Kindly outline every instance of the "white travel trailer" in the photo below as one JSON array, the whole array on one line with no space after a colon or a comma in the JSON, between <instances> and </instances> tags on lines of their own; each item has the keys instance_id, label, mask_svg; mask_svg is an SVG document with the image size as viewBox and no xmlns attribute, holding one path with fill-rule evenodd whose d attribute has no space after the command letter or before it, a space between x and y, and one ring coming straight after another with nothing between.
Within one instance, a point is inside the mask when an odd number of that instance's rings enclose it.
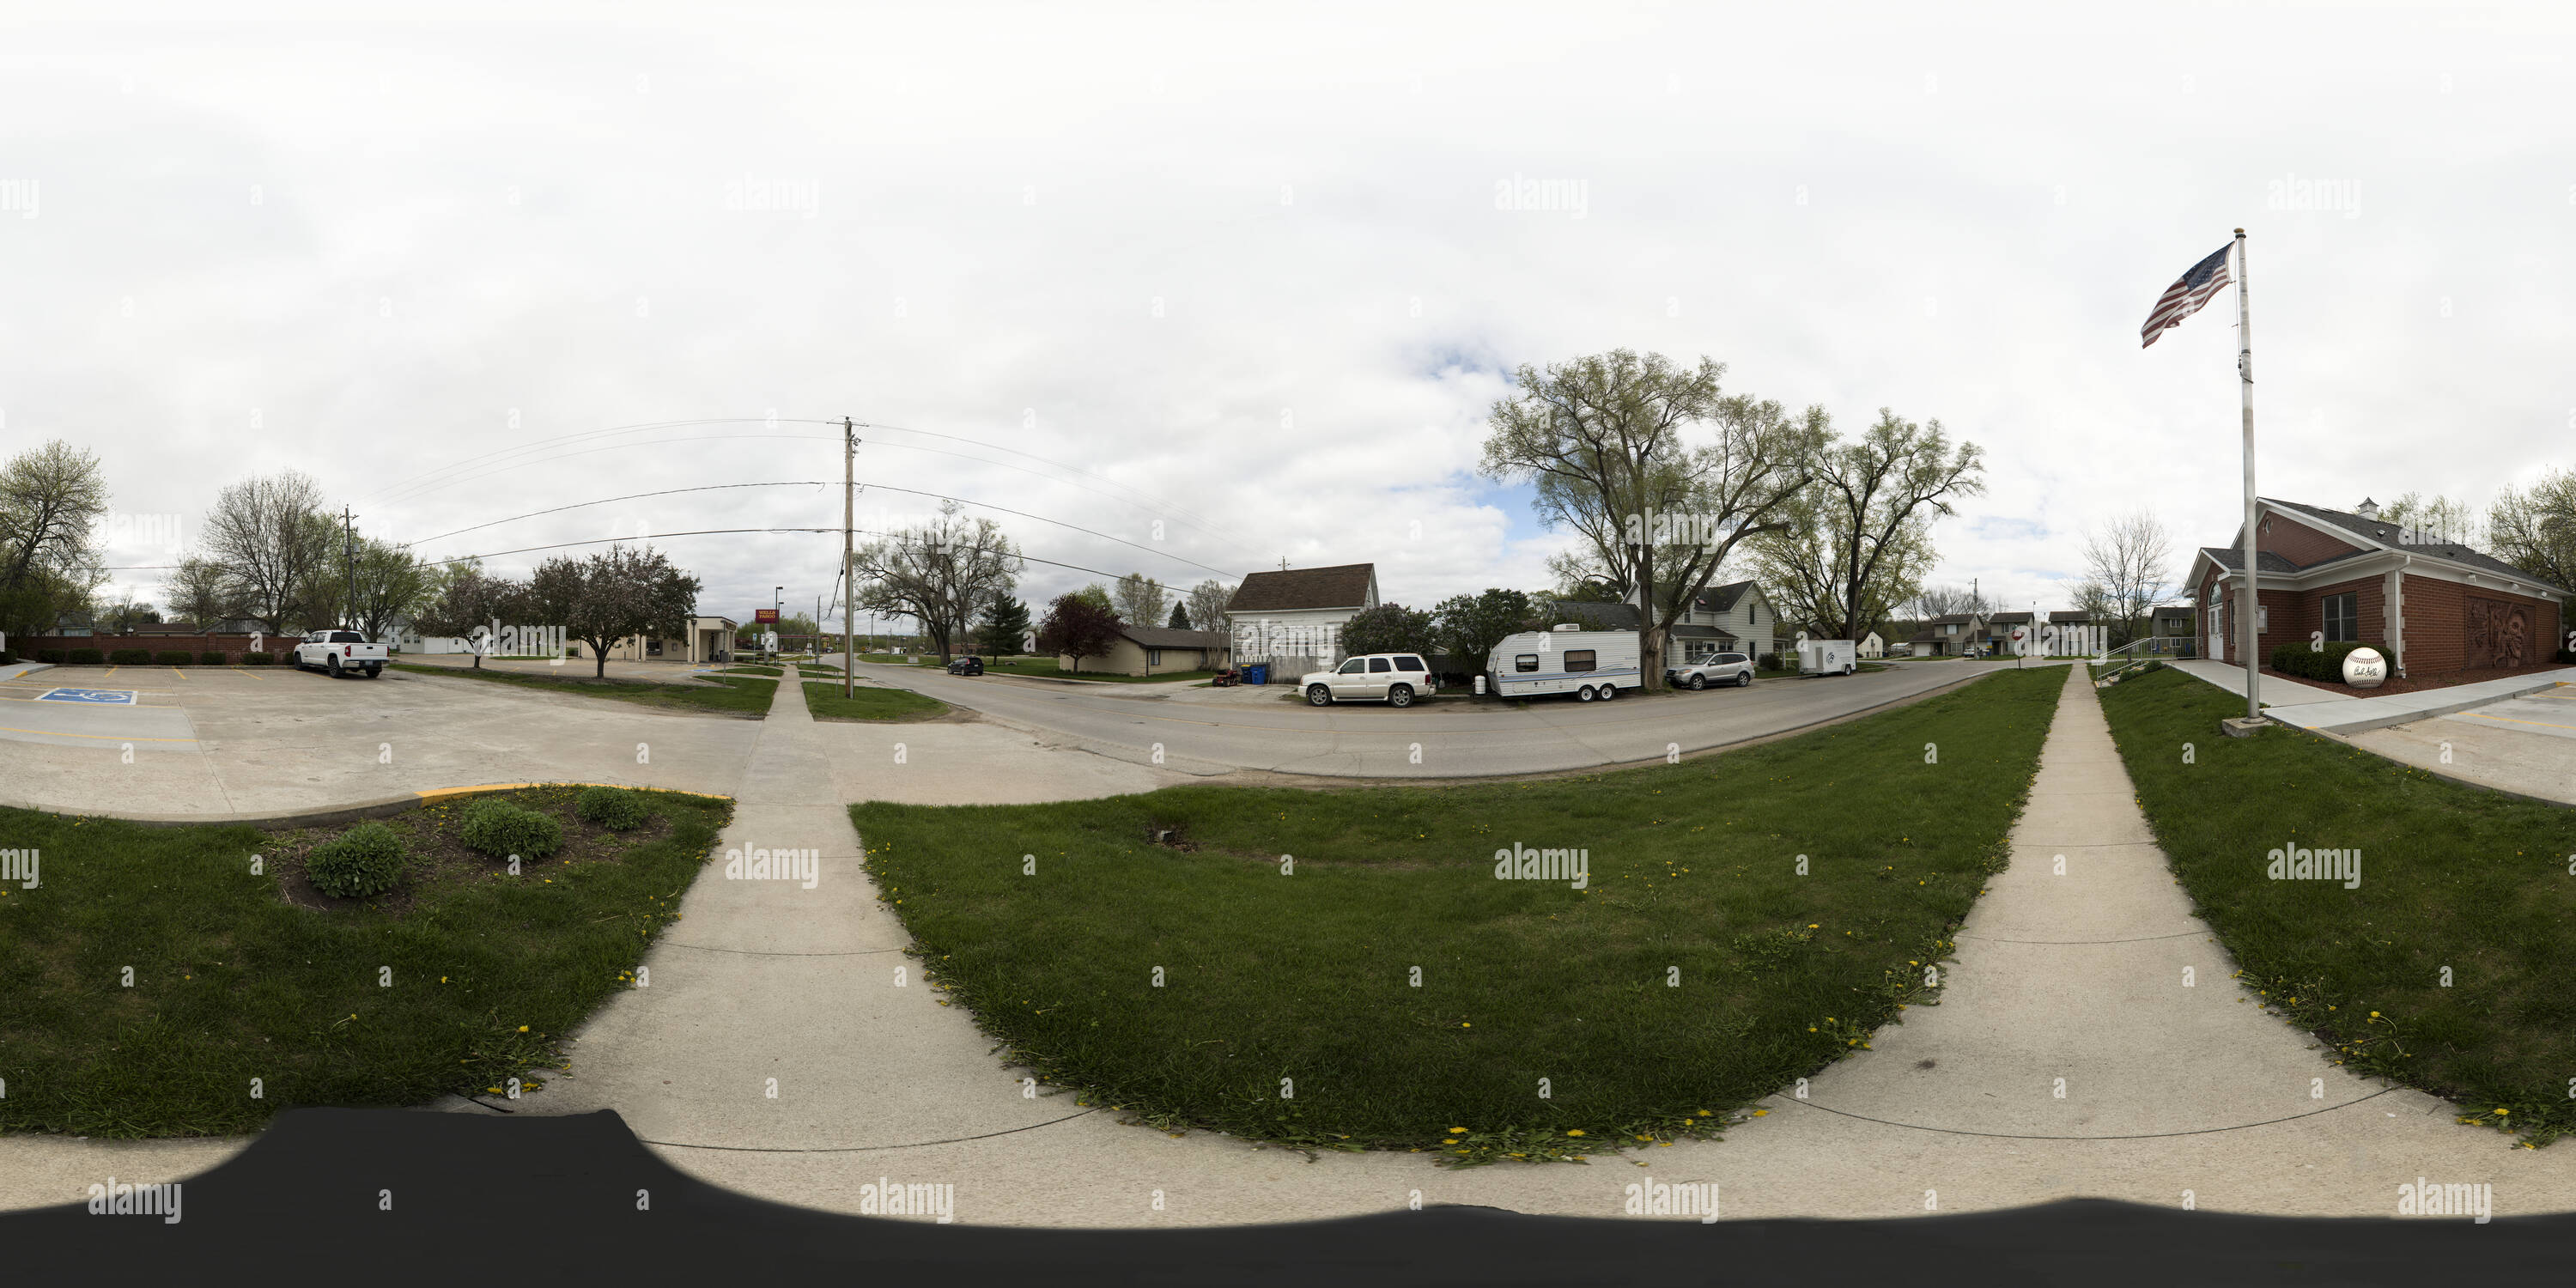
<instances>
[{"instance_id":1,"label":"white travel trailer","mask_svg":"<svg viewBox=\"0 0 2576 1288\"><path fill-rule=\"evenodd\" d=\"M1812 640L1802 638L1796 643L1800 672L1811 675L1847 675L1856 672L1856 644L1847 640Z\"/></svg>"},{"instance_id":2,"label":"white travel trailer","mask_svg":"<svg viewBox=\"0 0 2576 1288\"><path fill-rule=\"evenodd\" d=\"M1582 702L1614 699L1621 689L1638 687L1642 681L1640 639L1634 631L1587 631L1574 624L1564 624L1544 632L1522 632L1507 637L1495 646L1486 662L1491 691L1500 697L1527 697L1569 693Z\"/></svg>"}]
</instances>

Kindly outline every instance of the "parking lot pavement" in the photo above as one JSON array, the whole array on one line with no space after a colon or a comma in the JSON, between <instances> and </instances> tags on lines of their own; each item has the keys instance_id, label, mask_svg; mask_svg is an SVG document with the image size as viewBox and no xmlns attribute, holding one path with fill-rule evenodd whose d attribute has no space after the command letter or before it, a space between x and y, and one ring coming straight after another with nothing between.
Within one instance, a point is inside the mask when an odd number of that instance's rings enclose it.
<instances>
[{"instance_id":1,"label":"parking lot pavement","mask_svg":"<svg viewBox=\"0 0 2576 1288\"><path fill-rule=\"evenodd\" d=\"M2544 799L2576 804L2576 684L2561 684L2552 689L2406 724L2349 734L2356 745L2401 762L2472 783Z\"/></svg>"},{"instance_id":2,"label":"parking lot pavement","mask_svg":"<svg viewBox=\"0 0 2576 1288\"><path fill-rule=\"evenodd\" d=\"M380 800L410 792L500 782L591 781L733 794L758 723L654 710L619 702L391 671L378 680L341 679L283 668L59 668L0 685L0 728L35 732L4 732L10 771L0 778L0 803L38 809L163 817L217 817L282 813ZM133 705L55 702L39 696L77 670L85 688L133 692Z\"/></svg>"}]
</instances>

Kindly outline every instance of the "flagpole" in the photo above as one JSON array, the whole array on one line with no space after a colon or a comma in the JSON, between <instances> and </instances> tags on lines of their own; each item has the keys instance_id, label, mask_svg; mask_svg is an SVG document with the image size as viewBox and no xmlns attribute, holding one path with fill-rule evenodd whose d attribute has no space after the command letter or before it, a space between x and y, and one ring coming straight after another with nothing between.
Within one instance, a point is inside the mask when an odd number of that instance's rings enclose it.
<instances>
[{"instance_id":1,"label":"flagpole","mask_svg":"<svg viewBox=\"0 0 2576 1288\"><path fill-rule=\"evenodd\" d=\"M2251 372L2250 313L2245 229L2235 229L2236 269L2240 316L2240 382L2242 405L2244 515L2242 534L2243 579L2240 606L2242 624L2240 632L2248 719L2260 720L2258 638L2259 598L2257 588L2257 506L2253 398L2253 378Z\"/></svg>"}]
</instances>

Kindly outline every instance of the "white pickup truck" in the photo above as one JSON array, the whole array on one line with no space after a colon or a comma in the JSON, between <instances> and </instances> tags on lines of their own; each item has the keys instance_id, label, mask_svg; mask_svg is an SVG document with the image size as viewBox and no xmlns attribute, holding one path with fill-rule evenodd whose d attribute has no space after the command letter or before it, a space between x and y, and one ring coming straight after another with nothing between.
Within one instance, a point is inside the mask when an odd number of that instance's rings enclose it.
<instances>
[{"instance_id":1,"label":"white pickup truck","mask_svg":"<svg viewBox=\"0 0 2576 1288\"><path fill-rule=\"evenodd\" d=\"M387 662L386 646L366 642L364 636L354 631L334 629L315 631L296 644L287 655L289 664L299 669L322 668L335 678L362 671L370 679L378 678Z\"/></svg>"}]
</instances>

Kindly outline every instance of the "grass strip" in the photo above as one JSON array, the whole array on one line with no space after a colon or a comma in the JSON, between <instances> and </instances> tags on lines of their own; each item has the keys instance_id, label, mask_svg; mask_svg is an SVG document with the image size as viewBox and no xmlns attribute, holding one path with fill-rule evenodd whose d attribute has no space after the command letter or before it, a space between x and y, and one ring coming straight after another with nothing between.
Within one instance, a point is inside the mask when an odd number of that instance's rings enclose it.
<instances>
[{"instance_id":1,"label":"grass strip","mask_svg":"<svg viewBox=\"0 0 2576 1288\"><path fill-rule=\"evenodd\" d=\"M2345 744L2276 726L2245 740L2220 736L2219 721L2242 713L2242 699L2171 668L2125 678L2101 693L2106 717L2155 834L2185 887L2265 1003L2330 1044L2348 1066L2449 1098L2471 1119L2543 1144L2576 1127L2569 1078L2576 1064L2576 811L2468 787ZM2358 852L2357 881L2293 876L2293 850ZM2283 877L2271 875L2278 850Z\"/></svg>"},{"instance_id":2,"label":"grass strip","mask_svg":"<svg viewBox=\"0 0 2576 1288\"><path fill-rule=\"evenodd\" d=\"M1909 1001L2006 851L2065 673L2004 674L1864 719L1704 760L1568 779L1442 788L1392 787L1321 791L1189 786L1112 799L1027 806L935 807L869 803L852 807L881 896L907 924L933 982L1043 1078L1159 1126L1207 1128L1306 1148L1431 1150L1453 1165L1572 1157L1718 1131L1731 1112L1860 1047ZM1584 878L1519 879L1520 849L1581 851ZM1515 879L1497 879L1497 851L1512 853Z\"/></svg>"},{"instance_id":3,"label":"grass strip","mask_svg":"<svg viewBox=\"0 0 2576 1288\"><path fill-rule=\"evenodd\" d=\"M841 683L808 681L803 688L809 713L817 720L887 723L914 722L936 718L952 710L946 703L907 690L859 685L852 696L844 698Z\"/></svg>"},{"instance_id":4,"label":"grass strip","mask_svg":"<svg viewBox=\"0 0 2576 1288\"><path fill-rule=\"evenodd\" d=\"M611 678L538 676L506 671L395 663L390 669L433 675L470 678L546 691L609 699L666 710L708 712L753 719L763 718L774 698L777 679L712 675L703 678L723 687Z\"/></svg>"}]
</instances>

